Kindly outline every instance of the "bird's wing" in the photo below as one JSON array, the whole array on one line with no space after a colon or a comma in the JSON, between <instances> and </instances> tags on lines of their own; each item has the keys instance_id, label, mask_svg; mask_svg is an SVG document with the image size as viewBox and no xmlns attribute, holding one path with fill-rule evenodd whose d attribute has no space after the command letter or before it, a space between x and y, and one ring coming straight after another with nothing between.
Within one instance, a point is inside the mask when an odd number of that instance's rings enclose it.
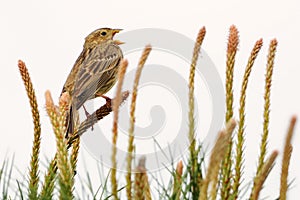
<instances>
[{"instance_id":1,"label":"bird's wing","mask_svg":"<svg viewBox=\"0 0 300 200\"><path fill-rule=\"evenodd\" d=\"M89 99L94 96L100 84L105 84L111 77L114 68L118 66L123 56L121 50L118 46L111 44L112 45L100 46L96 47L90 51L90 52L82 63L82 64L76 78L73 93L73 106L78 109Z\"/></svg>"}]
</instances>

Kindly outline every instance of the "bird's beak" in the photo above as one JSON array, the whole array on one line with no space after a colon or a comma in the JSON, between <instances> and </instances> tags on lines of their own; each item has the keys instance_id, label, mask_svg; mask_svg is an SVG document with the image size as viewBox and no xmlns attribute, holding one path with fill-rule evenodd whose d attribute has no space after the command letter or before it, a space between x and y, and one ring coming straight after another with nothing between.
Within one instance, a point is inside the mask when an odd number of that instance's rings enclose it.
<instances>
[{"instance_id":1,"label":"bird's beak","mask_svg":"<svg viewBox=\"0 0 300 200\"><path fill-rule=\"evenodd\" d=\"M113 32L113 36L117 33L118 33L124 29L113 29L112 32Z\"/></svg>"},{"instance_id":2,"label":"bird's beak","mask_svg":"<svg viewBox=\"0 0 300 200\"><path fill-rule=\"evenodd\" d=\"M126 43L119 40L113 40L113 43L117 45L120 45ZM118 33L124 29L113 29L113 36L117 33Z\"/></svg>"}]
</instances>

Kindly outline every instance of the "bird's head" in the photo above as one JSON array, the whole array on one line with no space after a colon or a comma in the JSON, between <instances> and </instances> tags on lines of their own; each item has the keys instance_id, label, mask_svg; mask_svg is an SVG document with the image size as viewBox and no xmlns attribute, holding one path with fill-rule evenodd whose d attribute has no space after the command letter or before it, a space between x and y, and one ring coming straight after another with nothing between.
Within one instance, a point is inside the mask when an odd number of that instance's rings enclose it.
<instances>
[{"instance_id":1,"label":"bird's head","mask_svg":"<svg viewBox=\"0 0 300 200\"><path fill-rule=\"evenodd\" d=\"M101 29L99 29L98 29L89 34L85 39L85 42L84 47L86 48L103 43L104 42L111 42L118 45L125 43L118 40L113 40L113 38L115 34L120 32L123 29L99 28Z\"/></svg>"}]
</instances>

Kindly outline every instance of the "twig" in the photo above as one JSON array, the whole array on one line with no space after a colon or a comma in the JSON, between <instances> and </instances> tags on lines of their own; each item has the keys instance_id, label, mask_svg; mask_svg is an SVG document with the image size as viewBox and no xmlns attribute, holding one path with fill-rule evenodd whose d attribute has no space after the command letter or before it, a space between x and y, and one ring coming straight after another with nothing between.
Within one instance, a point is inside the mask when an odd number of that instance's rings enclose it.
<instances>
[{"instance_id":1,"label":"twig","mask_svg":"<svg viewBox=\"0 0 300 200\"><path fill-rule=\"evenodd\" d=\"M34 137L30 165L28 194L28 198L31 199L36 199L37 197L38 186L39 180L39 154L40 150L41 134L40 116L39 114L37 101L35 93L30 77L29 73L25 64L23 61L19 60L18 63L19 70L24 83L27 94L30 104L32 115L34 127Z\"/></svg>"},{"instance_id":2,"label":"twig","mask_svg":"<svg viewBox=\"0 0 300 200\"><path fill-rule=\"evenodd\" d=\"M118 76L118 80L116 92L116 96L114 102L112 106L114 115L113 121L112 136L112 155L111 157L112 161L111 178L112 194L115 200L119 200L117 193L118 190L117 185L118 187L116 175L117 163L116 159L117 147L118 126L118 122L119 108L122 98L121 90L122 88L123 83L126 70L128 65L128 61L126 60L122 60L120 65L119 67Z\"/></svg>"},{"instance_id":3,"label":"twig","mask_svg":"<svg viewBox=\"0 0 300 200\"><path fill-rule=\"evenodd\" d=\"M226 122L228 122L233 116L233 81L234 71L235 59L236 53L238 49L239 39L238 31L236 27L233 24L230 28L230 31L228 41L227 51L226 72ZM221 198L225 200L229 198L230 193L232 189L231 181L232 175L232 159L231 155L232 151L232 137L229 141L229 144L227 150L226 155L222 163L222 167L221 190Z\"/></svg>"},{"instance_id":4,"label":"twig","mask_svg":"<svg viewBox=\"0 0 300 200\"><path fill-rule=\"evenodd\" d=\"M151 45L147 45L144 49L140 58L135 76L134 84L133 87L131 103L130 110L130 117L129 130L128 132L129 136L128 143L127 164L126 185L126 191L127 199L130 200L132 199L131 191L132 189L131 172L132 168L132 164L134 145L133 143L134 139L134 134L135 114L136 105L137 93L137 89L142 71L142 70L149 55L152 49Z\"/></svg>"},{"instance_id":5,"label":"twig","mask_svg":"<svg viewBox=\"0 0 300 200\"><path fill-rule=\"evenodd\" d=\"M290 122L289 128L286 136L284 148L282 162L281 174L280 191L280 200L286 200L286 196L288 187L287 178L288 180L288 173L291 155L293 147L292 146L291 142L294 132L295 125L297 120L296 116L293 116Z\"/></svg>"},{"instance_id":6,"label":"twig","mask_svg":"<svg viewBox=\"0 0 300 200\"><path fill-rule=\"evenodd\" d=\"M68 148L70 148L75 139L79 137L83 134L90 128L99 121L112 112L112 106L114 103L115 98L114 100L113 98L111 103L106 103L103 105L98 109L87 117L80 125L77 132L71 137L69 139L68 144ZM122 98L121 102L123 102L127 99L129 95L129 91L126 91L122 92Z\"/></svg>"},{"instance_id":7,"label":"twig","mask_svg":"<svg viewBox=\"0 0 300 200\"><path fill-rule=\"evenodd\" d=\"M263 44L262 38L255 43L255 44L251 52L244 74L241 91L240 101L239 116L239 120L237 136L236 152L236 156L235 158L236 162L235 167L235 173L233 187L233 198L237 200L239 193L239 188L241 180L243 165L243 158L244 140L245 114L246 91L247 89L248 81L254 62Z\"/></svg>"}]
</instances>

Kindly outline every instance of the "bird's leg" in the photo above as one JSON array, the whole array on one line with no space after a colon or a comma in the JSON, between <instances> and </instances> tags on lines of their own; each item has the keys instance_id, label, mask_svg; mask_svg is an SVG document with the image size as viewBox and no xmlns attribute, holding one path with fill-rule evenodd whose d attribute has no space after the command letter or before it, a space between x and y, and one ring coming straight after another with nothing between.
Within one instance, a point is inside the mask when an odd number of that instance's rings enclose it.
<instances>
[{"instance_id":1,"label":"bird's leg","mask_svg":"<svg viewBox=\"0 0 300 200\"><path fill-rule=\"evenodd\" d=\"M85 114L87 118L91 116L83 104L83 107ZM94 129L92 125L91 128L92 132Z\"/></svg>"},{"instance_id":2,"label":"bird's leg","mask_svg":"<svg viewBox=\"0 0 300 200\"><path fill-rule=\"evenodd\" d=\"M85 114L87 118L91 115L89 113L83 104L83 107Z\"/></svg>"}]
</instances>

